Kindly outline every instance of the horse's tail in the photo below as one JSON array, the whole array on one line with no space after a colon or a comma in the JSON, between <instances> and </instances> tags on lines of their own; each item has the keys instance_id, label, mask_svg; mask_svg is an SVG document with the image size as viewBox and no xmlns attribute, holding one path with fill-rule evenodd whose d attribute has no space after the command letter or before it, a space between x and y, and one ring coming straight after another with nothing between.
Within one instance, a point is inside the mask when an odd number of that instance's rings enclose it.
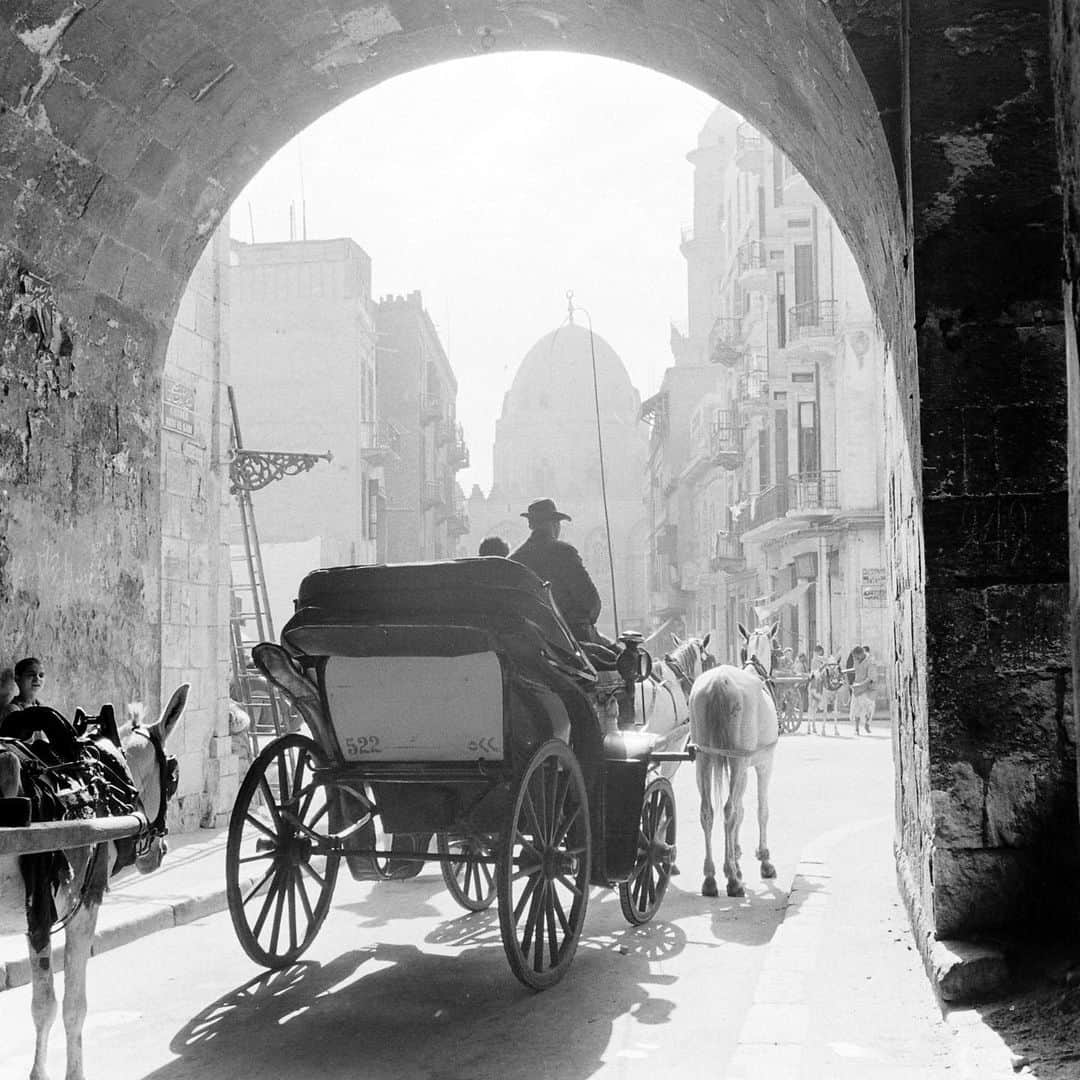
<instances>
[{"instance_id":1,"label":"horse's tail","mask_svg":"<svg viewBox=\"0 0 1080 1080\"><path fill-rule=\"evenodd\" d=\"M705 673L695 682L689 701L691 741L704 751L729 749L732 745L731 732L738 724L743 705L742 694L729 673L721 668L715 668Z\"/></svg>"}]
</instances>

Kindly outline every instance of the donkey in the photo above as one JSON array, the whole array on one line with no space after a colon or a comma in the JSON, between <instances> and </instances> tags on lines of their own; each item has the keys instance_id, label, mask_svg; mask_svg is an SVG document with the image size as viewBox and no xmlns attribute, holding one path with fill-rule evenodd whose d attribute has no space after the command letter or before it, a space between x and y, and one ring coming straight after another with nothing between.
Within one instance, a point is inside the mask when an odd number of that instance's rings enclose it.
<instances>
[{"instance_id":1,"label":"donkey","mask_svg":"<svg viewBox=\"0 0 1080 1080\"><path fill-rule=\"evenodd\" d=\"M84 1080L82 1035L86 1014L86 969L94 937L98 913L116 857L115 844L102 844L62 852L71 870L56 892L56 910L66 912L65 925L63 1018L67 1047L66 1080ZM145 726L136 719L120 738L121 749L138 795L136 810L146 818L149 827L136 845L135 866L143 874L158 868L167 849L164 820L168 799L175 790L175 777L163 748L186 708L189 684L177 688L156 724ZM35 925L35 915L28 907L27 914L32 991L31 1011L36 1030L35 1054L29 1080L48 1080L46 1061L49 1035L58 1011L51 964L50 928ZM22 795L20 762L13 752L0 750L0 797L11 798ZM0 857L0 876L14 876L20 872L17 856Z\"/></svg>"},{"instance_id":2,"label":"donkey","mask_svg":"<svg viewBox=\"0 0 1080 1080\"><path fill-rule=\"evenodd\" d=\"M831 708L835 736L839 737L838 720L838 696L845 683L839 659L835 656L829 656L819 670L814 674L809 685L809 698L810 708L808 733L816 732L816 722L820 716L822 737L826 734L826 725Z\"/></svg>"},{"instance_id":3,"label":"donkey","mask_svg":"<svg viewBox=\"0 0 1080 1080\"><path fill-rule=\"evenodd\" d=\"M696 746L696 774L701 803L700 817L705 839L703 896L718 896L712 848L712 831L714 820L714 798L720 802L724 777L728 777L728 796L724 806L725 857L723 866L729 898L745 896L739 860L741 854L738 839L749 767L757 769L759 843L756 853L764 880L777 876L767 847L768 787L779 730L776 707L768 681L772 671L773 641L780 623L748 633L741 624L738 628L746 643L744 666L721 665L703 673L695 682L689 700L692 743Z\"/></svg>"}]
</instances>

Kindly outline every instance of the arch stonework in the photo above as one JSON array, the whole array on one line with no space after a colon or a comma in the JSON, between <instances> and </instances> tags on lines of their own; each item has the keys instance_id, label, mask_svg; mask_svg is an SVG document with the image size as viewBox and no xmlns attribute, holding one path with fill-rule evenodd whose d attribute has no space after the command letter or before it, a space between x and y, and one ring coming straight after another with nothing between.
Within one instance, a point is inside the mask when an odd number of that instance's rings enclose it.
<instances>
[{"instance_id":1,"label":"arch stonework","mask_svg":"<svg viewBox=\"0 0 1080 1080\"><path fill-rule=\"evenodd\" d=\"M684 80L730 105L772 136L828 202L858 261L891 351L884 425L890 475L888 507L894 616L899 871L918 926L941 937L1018 924L1070 889L1047 889L1047 857L1076 849L1075 742L1067 690L1066 424L1060 272L1062 228L1050 80L1050 36L1043 4L1018 4L1001 11L938 0L723 0L593 4L567 0L538 5L399 0L368 6L339 0L255 6L242 0L13 1L0 8L0 311L0 370L6 390L0 408L0 641L44 641L60 688L113 695L142 690L158 658L160 372L173 314L199 253L244 183L287 140L333 106L390 76L438 61L515 49L567 49L627 60ZM69 353L27 326L31 303L45 303L74 346Z\"/></svg>"}]
</instances>

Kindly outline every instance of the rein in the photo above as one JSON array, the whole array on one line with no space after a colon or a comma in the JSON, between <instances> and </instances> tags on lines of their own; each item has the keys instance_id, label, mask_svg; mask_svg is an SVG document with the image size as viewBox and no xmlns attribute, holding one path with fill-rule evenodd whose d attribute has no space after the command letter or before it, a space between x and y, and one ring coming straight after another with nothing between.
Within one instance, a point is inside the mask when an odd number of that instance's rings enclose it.
<instances>
[{"instance_id":1,"label":"rein","mask_svg":"<svg viewBox=\"0 0 1080 1080\"><path fill-rule=\"evenodd\" d=\"M153 749L159 782L159 804L157 812L153 820L149 821L145 830L135 839L136 856L142 856L148 853L155 838L163 838L168 832L166 817L169 801L178 789L179 777L178 761L175 756L166 755L161 739L155 735L154 730L139 726L132 729L132 734L142 735L149 742Z\"/></svg>"},{"instance_id":2,"label":"rein","mask_svg":"<svg viewBox=\"0 0 1080 1080\"><path fill-rule=\"evenodd\" d=\"M743 665L743 670L751 670L760 678L773 701L775 707L776 701L775 684L771 676L771 671L766 668L756 655L751 653L747 649L747 657Z\"/></svg>"}]
</instances>

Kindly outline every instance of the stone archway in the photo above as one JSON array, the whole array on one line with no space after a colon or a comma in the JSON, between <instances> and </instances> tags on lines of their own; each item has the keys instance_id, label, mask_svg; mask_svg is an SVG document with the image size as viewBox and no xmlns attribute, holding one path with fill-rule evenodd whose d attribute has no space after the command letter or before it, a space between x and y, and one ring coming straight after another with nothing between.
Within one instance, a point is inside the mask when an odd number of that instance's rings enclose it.
<instances>
[{"instance_id":1,"label":"stone archway","mask_svg":"<svg viewBox=\"0 0 1080 1080\"><path fill-rule=\"evenodd\" d=\"M1046 18L1036 10L979 13L961 22L932 0L837 4L670 0L602 7L576 0L530 5L310 2L256 11L242 1L103 0L93 5L10 6L0 26L0 287L4 311L24 312L30 282L72 344L65 352L12 316L0 332L8 389L0 415L0 469L4 478L0 632L8 642L48 639L61 686L132 691L147 683L159 612L157 443L162 359L176 304L202 248L236 193L277 148L322 112L387 77L440 60L519 48L582 51L639 63L711 92L771 135L828 202L861 268L891 350L886 415L898 743L898 814L901 873L918 920L944 935L1021 921L1030 910L1024 882L1040 881L1040 853L1061 841L1060 812L1046 816L1013 780L1024 768L1046 780L1056 809L1076 796L1057 764L1070 731L1063 717L1065 537L1064 406L1058 261L1061 233L1052 132ZM977 703L988 699L1011 726L988 722ZM1015 453L1009 434L1023 431L1029 453Z\"/></svg>"}]
</instances>

